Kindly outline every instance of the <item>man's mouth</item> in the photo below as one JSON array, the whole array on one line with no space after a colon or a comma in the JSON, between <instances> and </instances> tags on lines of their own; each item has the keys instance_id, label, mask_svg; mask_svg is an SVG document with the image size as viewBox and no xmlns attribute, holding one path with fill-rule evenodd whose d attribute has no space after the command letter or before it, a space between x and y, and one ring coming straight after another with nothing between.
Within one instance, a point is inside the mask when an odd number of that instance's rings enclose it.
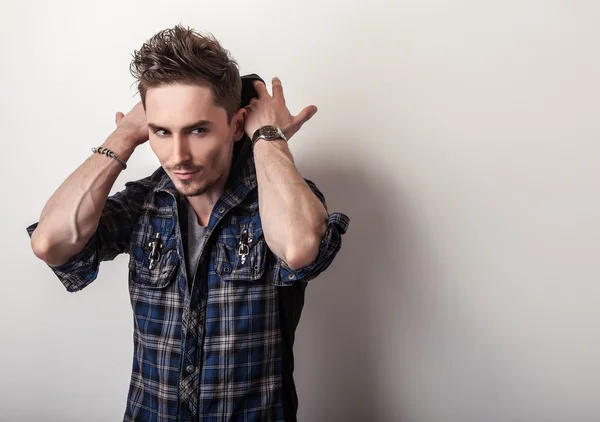
<instances>
[{"instance_id":1,"label":"man's mouth","mask_svg":"<svg viewBox=\"0 0 600 422\"><path fill-rule=\"evenodd\" d=\"M199 170L191 172L174 172L174 173L179 179L184 180L191 178L194 174L196 174Z\"/></svg>"}]
</instances>

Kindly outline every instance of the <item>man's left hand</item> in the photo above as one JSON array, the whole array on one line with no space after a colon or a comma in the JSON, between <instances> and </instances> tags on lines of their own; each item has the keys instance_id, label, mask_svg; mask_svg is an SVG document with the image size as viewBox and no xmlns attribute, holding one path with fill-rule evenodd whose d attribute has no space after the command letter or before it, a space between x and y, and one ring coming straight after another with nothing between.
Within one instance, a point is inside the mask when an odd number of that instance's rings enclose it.
<instances>
[{"instance_id":1,"label":"man's left hand","mask_svg":"<svg viewBox=\"0 0 600 422\"><path fill-rule=\"evenodd\" d=\"M258 98L253 98L248 106L244 107L248 113L245 122L245 132L251 139L255 131L264 126L271 125L280 128L289 140L302 126L306 122L317 112L317 107L313 105L307 106L297 116L292 116L285 103L282 84L278 77L274 77L272 83L272 88L273 96L270 95L265 84L261 81L254 81L254 86L258 94Z\"/></svg>"}]
</instances>

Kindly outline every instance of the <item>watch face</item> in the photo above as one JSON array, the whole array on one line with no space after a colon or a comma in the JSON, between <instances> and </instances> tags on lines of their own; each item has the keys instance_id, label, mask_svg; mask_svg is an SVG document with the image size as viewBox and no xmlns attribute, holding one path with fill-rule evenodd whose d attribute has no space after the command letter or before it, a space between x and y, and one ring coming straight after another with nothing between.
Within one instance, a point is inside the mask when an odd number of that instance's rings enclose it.
<instances>
[{"instance_id":1,"label":"watch face","mask_svg":"<svg viewBox=\"0 0 600 422\"><path fill-rule=\"evenodd\" d=\"M261 135L264 136L269 139L280 137L278 129L272 126L266 126L261 129Z\"/></svg>"}]
</instances>

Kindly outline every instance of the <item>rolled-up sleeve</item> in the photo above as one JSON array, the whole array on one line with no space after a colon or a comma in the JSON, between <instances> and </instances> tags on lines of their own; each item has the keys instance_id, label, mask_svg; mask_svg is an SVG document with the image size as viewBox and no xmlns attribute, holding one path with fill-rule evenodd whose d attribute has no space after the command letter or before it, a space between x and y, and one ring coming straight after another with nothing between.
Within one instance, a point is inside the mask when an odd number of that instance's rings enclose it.
<instances>
[{"instance_id":1,"label":"rolled-up sleeve","mask_svg":"<svg viewBox=\"0 0 600 422\"><path fill-rule=\"evenodd\" d=\"M275 264L273 270L273 284L280 286L286 286L294 284L296 282L307 282L315 278L328 268L341 248L342 240L342 235L345 234L349 226L350 218L346 215L342 213L333 213L328 216L328 225L327 230L320 244L319 251L316 259L309 266L294 270L289 267L283 259L276 257ZM313 182L305 179L313 192L320 200L327 211L327 207L325 197Z\"/></svg>"},{"instance_id":2,"label":"rolled-up sleeve","mask_svg":"<svg viewBox=\"0 0 600 422\"><path fill-rule=\"evenodd\" d=\"M102 212L98 227L83 249L72 257L65 263L59 266L48 265L69 292L75 292L84 288L97 278L100 262L111 260L121 253L128 251L132 225L140 203L143 203L143 195L138 186L127 186L126 189L108 197ZM26 228L30 238L38 225L39 221Z\"/></svg>"}]
</instances>

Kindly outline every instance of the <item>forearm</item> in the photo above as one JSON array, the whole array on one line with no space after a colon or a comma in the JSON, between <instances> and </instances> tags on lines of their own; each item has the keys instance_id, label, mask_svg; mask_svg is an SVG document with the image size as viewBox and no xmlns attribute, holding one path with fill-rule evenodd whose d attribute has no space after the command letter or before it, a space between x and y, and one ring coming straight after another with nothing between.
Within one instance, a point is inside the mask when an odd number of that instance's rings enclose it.
<instances>
[{"instance_id":1,"label":"forearm","mask_svg":"<svg viewBox=\"0 0 600 422\"><path fill-rule=\"evenodd\" d=\"M298 172L286 142L282 141L260 141L256 143L254 151L259 197L259 209L265 238L271 250L291 267L295 269L311 264L317 256L320 243L327 229L327 212L321 202L314 194L304 179Z\"/></svg>"},{"instance_id":2,"label":"forearm","mask_svg":"<svg viewBox=\"0 0 600 422\"><path fill-rule=\"evenodd\" d=\"M118 161L102 154L93 154L70 175L53 194L42 211L38 225L31 238L32 247L36 255L50 265L61 265L74 255L83 249L97 228L102 211L112 187L123 168ZM123 131L116 130L101 146L116 152L120 158L127 161L135 149L135 145Z\"/></svg>"}]
</instances>

